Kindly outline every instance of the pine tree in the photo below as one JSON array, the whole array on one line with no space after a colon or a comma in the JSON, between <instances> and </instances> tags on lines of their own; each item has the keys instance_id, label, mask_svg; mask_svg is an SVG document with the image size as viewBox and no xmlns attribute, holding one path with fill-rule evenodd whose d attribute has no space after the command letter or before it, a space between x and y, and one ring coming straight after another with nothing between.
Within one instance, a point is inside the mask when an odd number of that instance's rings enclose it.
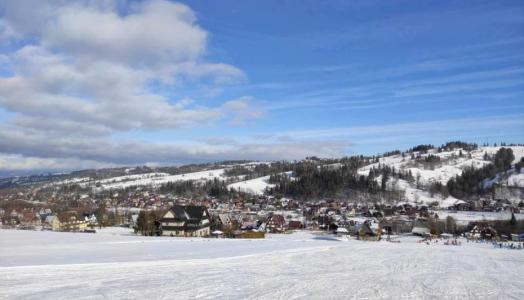
<instances>
[{"instance_id":1,"label":"pine tree","mask_svg":"<svg viewBox=\"0 0 524 300\"><path fill-rule=\"evenodd\" d=\"M456 223L455 219L451 216L447 216L446 219L446 229L448 233L455 233Z\"/></svg>"},{"instance_id":2,"label":"pine tree","mask_svg":"<svg viewBox=\"0 0 524 300\"><path fill-rule=\"evenodd\" d=\"M517 225L516 217L515 216L513 211L512 210L511 218L509 222L509 225L513 226Z\"/></svg>"},{"instance_id":3,"label":"pine tree","mask_svg":"<svg viewBox=\"0 0 524 300\"><path fill-rule=\"evenodd\" d=\"M105 201L102 200L99 205L95 212L95 216L96 216L99 227L100 228L101 228L106 225L105 224L106 210L106 206Z\"/></svg>"},{"instance_id":4,"label":"pine tree","mask_svg":"<svg viewBox=\"0 0 524 300\"><path fill-rule=\"evenodd\" d=\"M148 219L148 225L149 235L153 236L154 235L159 235L159 226L158 228L159 222L158 224L156 213L153 211L152 210L149 214Z\"/></svg>"},{"instance_id":5,"label":"pine tree","mask_svg":"<svg viewBox=\"0 0 524 300\"><path fill-rule=\"evenodd\" d=\"M138 216L136 225L135 230L136 233L141 233L142 235L146 235L148 231L149 223L149 218L148 214L144 211L140 211L139 216Z\"/></svg>"}]
</instances>

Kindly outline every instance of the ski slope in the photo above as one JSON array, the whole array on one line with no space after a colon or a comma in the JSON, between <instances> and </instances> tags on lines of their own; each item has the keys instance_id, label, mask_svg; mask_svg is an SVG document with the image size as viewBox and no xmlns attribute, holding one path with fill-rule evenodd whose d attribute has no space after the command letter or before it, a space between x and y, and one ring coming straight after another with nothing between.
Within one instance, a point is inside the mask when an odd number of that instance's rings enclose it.
<instances>
[{"instance_id":1,"label":"ski slope","mask_svg":"<svg viewBox=\"0 0 524 300\"><path fill-rule=\"evenodd\" d=\"M523 299L522 279L524 275L524 250L496 249L487 244L462 242L462 246L418 243L416 238L404 238L401 243L349 241L337 241L318 238L307 232L279 235L270 235L265 240L193 239L123 235L119 232L89 234L0 230L0 299L9 299L249 299Z\"/></svg>"},{"instance_id":2,"label":"ski slope","mask_svg":"<svg viewBox=\"0 0 524 300\"><path fill-rule=\"evenodd\" d=\"M228 189L233 188L238 191L239 191L256 195L263 195L266 190L266 188L270 188L275 186L274 184L270 184L269 181L270 176L263 176L265 177L254 178L254 179L242 181L234 183L227 185Z\"/></svg>"},{"instance_id":3,"label":"ski slope","mask_svg":"<svg viewBox=\"0 0 524 300\"><path fill-rule=\"evenodd\" d=\"M233 183L228 185L228 189L233 188L238 191L239 191L256 195L263 195L267 188L275 187L275 184L268 183L270 176L265 176L247 180L241 181ZM292 180L296 179L292 176L293 172L291 171L287 171L279 174L288 176Z\"/></svg>"}]
</instances>

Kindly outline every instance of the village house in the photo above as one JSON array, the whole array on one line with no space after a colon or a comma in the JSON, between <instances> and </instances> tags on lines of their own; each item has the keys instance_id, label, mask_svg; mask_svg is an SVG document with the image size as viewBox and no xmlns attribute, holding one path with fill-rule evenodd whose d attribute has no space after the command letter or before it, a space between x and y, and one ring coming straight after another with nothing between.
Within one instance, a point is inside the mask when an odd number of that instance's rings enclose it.
<instances>
[{"instance_id":1,"label":"village house","mask_svg":"<svg viewBox=\"0 0 524 300\"><path fill-rule=\"evenodd\" d=\"M34 212L30 211L25 211L22 213L22 217L20 221L20 224L24 226L38 226L41 224L41 220L40 219Z\"/></svg>"},{"instance_id":2,"label":"village house","mask_svg":"<svg viewBox=\"0 0 524 300\"><path fill-rule=\"evenodd\" d=\"M53 214L51 209L48 208L44 209L42 207L38 213L38 215L41 221L41 223L44 223L47 217L52 215Z\"/></svg>"},{"instance_id":3,"label":"village house","mask_svg":"<svg viewBox=\"0 0 524 300\"><path fill-rule=\"evenodd\" d=\"M198 237L209 236L211 232L210 229L210 221L209 214L205 206L187 205L188 206L176 205L168 210L160 220L162 235L167 236Z\"/></svg>"},{"instance_id":4,"label":"village house","mask_svg":"<svg viewBox=\"0 0 524 300\"><path fill-rule=\"evenodd\" d=\"M87 223L91 226L96 226L98 224L96 216L94 213L84 213L82 216Z\"/></svg>"},{"instance_id":5,"label":"village house","mask_svg":"<svg viewBox=\"0 0 524 300\"><path fill-rule=\"evenodd\" d=\"M357 239L362 240L376 241L380 240L381 235L381 231L380 227L378 223L365 222L361 224L360 225L358 230Z\"/></svg>"},{"instance_id":6,"label":"village house","mask_svg":"<svg viewBox=\"0 0 524 300\"><path fill-rule=\"evenodd\" d=\"M42 223L42 229L45 230L53 230L53 222L56 217L55 215L48 215Z\"/></svg>"},{"instance_id":7,"label":"village house","mask_svg":"<svg viewBox=\"0 0 524 300\"><path fill-rule=\"evenodd\" d=\"M431 234L431 230L429 225L426 219L420 218L413 222L413 228L411 231L412 234L418 236L423 236L423 237L427 236Z\"/></svg>"},{"instance_id":8,"label":"village house","mask_svg":"<svg viewBox=\"0 0 524 300\"><path fill-rule=\"evenodd\" d=\"M239 223L238 218L236 218L233 214L227 213L219 213L214 217L217 228L221 230L230 229L235 229L240 226Z\"/></svg>"},{"instance_id":9,"label":"village house","mask_svg":"<svg viewBox=\"0 0 524 300\"><path fill-rule=\"evenodd\" d=\"M467 234L468 238L473 239L494 239L498 236L497 232L492 226L489 222L482 221L480 222L476 222L476 223L470 232Z\"/></svg>"},{"instance_id":10,"label":"village house","mask_svg":"<svg viewBox=\"0 0 524 300\"><path fill-rule=\"evenodd\" d=\"M15 209L13 209L10 213L6 213L3 217L2 220L2 224L5 225L14 226L20 224L20 222L22 218L22 213L18 211Z\"/></svg>"},{"instance_id":11,"label":"village house","mask_svg":"<svg viewBox=\"0 0 524 300\"><path fill-rule=\"evenodd\" d=\"M265 226L266 230L266 232L275 233L281 233L286 231L287 229L287 224L285 219L283 215L277 214L272 214L268 219Z\"/></svg>"},{"instance_id":12,"label":"village house","mask_svg":"<svg viewBox=\"0 0 524 300\"><path fill-rule=\"evenodd\" d=\"M296 230L304 228L304 224L299 220L290 220L288 223L288 228L292 230Z\"/></svg>"},{"instance_id":13,"label":"village house","mask_svg":"<svg viewBox=\"0 0 524 300\"><path fill-rule=\"evenodd\" d=\"M524 233L519 233L521 234L511 234L511 240L514 241L519 242L523 242L524 240Z\"/></svg>"},{"instance_id":14,"label":"village house","mask_svg":"<svg viewBox=\"0 0 524 300\"><path fill-rule=\"evenodd\" d=\"M397 234L408 233L412 232L413 226L413 221L408 218L405 216L399 216L401 215L387 218L383 218L380 222L381 228L388 234Z\"/></svg>"},{"instance_id":15,"label":"village house","mask_svg":"<svg viewBox=\"0 0 524 300\"><path fill-rule=\"evenodd\" d=\"M61 213L51 219L51 227L53 231L86 231L88 223L83 219L78 217L77 213L73 211Z\"/></svg>"}]
</instances>

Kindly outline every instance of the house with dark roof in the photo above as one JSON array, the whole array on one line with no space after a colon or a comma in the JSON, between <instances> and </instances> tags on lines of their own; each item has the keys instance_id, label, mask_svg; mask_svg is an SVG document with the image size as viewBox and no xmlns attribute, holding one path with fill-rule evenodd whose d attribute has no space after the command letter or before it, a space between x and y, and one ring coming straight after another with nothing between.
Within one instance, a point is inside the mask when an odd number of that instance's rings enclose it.
<instances>
[{"instance_id":1,"label":"house with dark roof","mask_svg":"<svg viewBox=\"0 0 524 300\"><path fill-rule=\"evenodd\" d=\"M187 206L175 205L168 210L160 220L162 235L167 236L198 237L210 236L210 221L209 214L205 206L185 205Z\"/></svg>"},{"instance_id":2,"label":"house with dark roof","mask_svg":"<svg viewBox=\"0 0 524 300\"><path fill-rule=\"evenodd\" d=\"M285 219L283 215L277 214L272 214L267 220L265 228L267 232L276 233L281 233L286 231L287 229L287 224Z\"/></svg>"},{"instance_id":3,"label":"house with dark roof","mask_svg":"<svg viewBox=\"0 0 524 300\"><path fill-rule=\"evenodd\" d=\"M477 221L479 222L475 222L475 224L473 228L470 232L466 234L467 237L471 239L487 239L489 240L497 238L498 234L496 230L493 227L493 222L483 221Z\"/></svg>"},{"instance_id":4,"label":"house with dark roof","mask_svg":"<svg viewBox=\"0 0 524 300\"><path fill-rule=\"evenodd\" d=\"M78 214L74 211L69 211L60 213L51 220L51 226L53 231L84 231L87 227L87 222L78 216Z\"/></svg>"}]
</instances>

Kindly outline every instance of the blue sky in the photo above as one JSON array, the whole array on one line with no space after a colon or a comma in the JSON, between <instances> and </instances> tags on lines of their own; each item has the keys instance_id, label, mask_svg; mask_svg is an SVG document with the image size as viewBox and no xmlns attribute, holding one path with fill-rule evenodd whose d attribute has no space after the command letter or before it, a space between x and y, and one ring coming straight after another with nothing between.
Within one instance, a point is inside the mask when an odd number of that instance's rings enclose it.
<instances>
[{"instance_id":1,"label":"blue sky","mask_svg":"<svg viewBox=\"0 0 524 300\"><path fill-rule=\"evenodd\" d=\"M7 1L0 6L0 51L0 125L11 132L0 143L4 169L56 169L128 164L166 164L227 159L284 159L301 158L307 155L334 156L377 153L427 143L438 144L457 139L480 143L493 142L524 143L524 4L520 1L271 1L107 1L63 1L33 3L34 11L28 10L29 2ZM103 145L107 152L94 148L93 144ZM103 78L84 75L104 73ZM31 92L12 92L23 88Z\"/></svg>"},{"instance_id":2,"label":"blue sky","mask_svg":"<svg viewBox=\"0 0 524 300\"><path fill-rule=\"evenodd\" d=\"M211 30L210 56L232 64L246 71L250 82L226 91L227 97L248 94L267 103L268 117L249 128L240 128L239 132L273 131L278 132L382 125L493 116L510 116L523 113L524 75L524 57L521 53L524 45L524 10L521 2L404 1L352 3L348 0L321 4L317 1L273 3L269 2L243 2L243 6L213 3L217 6L202 5L198 1L187 3L196 10L202 26ZM521 141L524 134L522 123L518 123L516 128L497 128L464 132L459 129L443 132L445 136L425 135L423 129L416 138L398 136L398 142L372 143L351 140L355 145L349 149L356 152L373 153L393 148L402 148L417 143L440 143L455 137L481 142L487 140L496 141L500 140Z\"/></svg>"}]
</instances>

